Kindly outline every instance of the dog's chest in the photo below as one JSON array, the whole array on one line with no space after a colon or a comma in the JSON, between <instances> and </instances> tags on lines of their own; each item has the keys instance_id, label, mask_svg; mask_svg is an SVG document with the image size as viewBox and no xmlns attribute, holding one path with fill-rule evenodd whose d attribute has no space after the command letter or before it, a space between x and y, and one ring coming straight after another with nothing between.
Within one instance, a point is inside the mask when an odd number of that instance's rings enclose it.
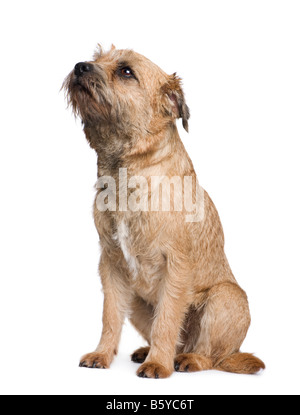
<instances>
[{"instance_id":1,"label":"dog's chest","mask_svg":"<svg viewBox=\"0 0 300 415\"><path fill-rule=\"evenodd\" d=\"M139 264L137 256L133 252L133 247L132 238L130 234L129 228L124 219L117 225L117 230L113 238L118 242L133 278L136 279L138 275L139 269Z\"/></svg>"},{"instance_id":2,"label":"dog's chest","mask_svg":"<svg viewBox=\"0 0 300 415\"><path fill-rule=\"evenodd\" d=\"M150 302L156 303L165 267L165 259L160 251L158 241L154 246L148 238L143 228L136 228L136 223L133 230L126 222L123 218L116 227L116 231L113 237L117 243L122 252L130 274L130 283L138 295Z\"/></svg>"}]
</instances>

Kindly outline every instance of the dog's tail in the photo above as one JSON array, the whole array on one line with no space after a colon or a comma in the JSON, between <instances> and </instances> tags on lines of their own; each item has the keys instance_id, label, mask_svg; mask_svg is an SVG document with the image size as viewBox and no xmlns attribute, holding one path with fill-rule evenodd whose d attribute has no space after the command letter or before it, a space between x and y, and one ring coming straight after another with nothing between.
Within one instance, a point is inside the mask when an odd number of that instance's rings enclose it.
<instances>
[{"instance_id":1,"label":"dog's tail","mask_svg":"<svg viewBox=\"0 0 300 415\"><path fill-rule=\"evenodd\" d=\"M227 357L219 363L218 363L214 369L220 370L222 371L235 373L240 374L254 374L258 372L262 369L265 369L265 364L258 358L248 353L236 353Z\"/></svg>"}]
</instances>

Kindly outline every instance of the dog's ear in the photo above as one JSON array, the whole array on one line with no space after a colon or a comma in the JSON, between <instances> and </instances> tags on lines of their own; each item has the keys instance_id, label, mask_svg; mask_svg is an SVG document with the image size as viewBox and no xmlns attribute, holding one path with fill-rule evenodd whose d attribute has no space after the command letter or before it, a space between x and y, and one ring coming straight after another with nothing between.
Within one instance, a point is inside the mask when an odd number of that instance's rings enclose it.
<instances>
[{"instance_id":1,"label":"dog's ear","mask_svg":"<svg viewBox=\"0 0 300 415\"><path fill-rule=\"evenodd\" d=\"M93 60L96 61L98 59L100 59L103 54L103 49L100 43L99 44L98 42L97 47L95 51L93 56Z\"/></svg>"},{"instance_id":2,"label":"dog's ear","mask_svg":"<svg viewBox=\"0 0 300 415\"><path fill-rule=\"evenodd\" d=\"M189 131L188 121L190 117L190 112L188 107L185 101L185 99L181 84L181 80L175 73L169 77L167 83L162 86L163 100L163 107L167 114L171 115L175 118L182 118L183 126L188 133L188 129Z\"/></svg>"}]
</instances>

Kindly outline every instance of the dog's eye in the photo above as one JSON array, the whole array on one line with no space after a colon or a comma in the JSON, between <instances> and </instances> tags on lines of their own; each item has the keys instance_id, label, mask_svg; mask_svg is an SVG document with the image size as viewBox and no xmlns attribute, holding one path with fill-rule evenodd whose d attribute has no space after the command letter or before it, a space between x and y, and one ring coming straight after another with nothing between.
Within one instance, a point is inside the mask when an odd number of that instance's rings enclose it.
<instances>
[{"instance_id":1,"label":"dog's eye","mask_svg":"<svg viewBox=\"0 0 300 415\"><path fill-rule=\"evenodd\" d=\"M122 76L126 78L130 78L134 77L133 71L132 71L130 67L126 67L122 68L120 72Z\"/></svg>"}]
</instances>

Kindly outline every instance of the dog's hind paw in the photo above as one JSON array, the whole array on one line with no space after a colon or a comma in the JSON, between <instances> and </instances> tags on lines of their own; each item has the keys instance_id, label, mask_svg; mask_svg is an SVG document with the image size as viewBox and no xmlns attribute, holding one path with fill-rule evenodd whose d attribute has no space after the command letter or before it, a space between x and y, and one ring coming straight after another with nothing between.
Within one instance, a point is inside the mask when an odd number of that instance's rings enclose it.
<instances>
[{"instance_id":1,"label":"dog's hind paw","mask_svg":"<svg viewBox=\"0 0 300 415\"><path fill-rule=\"evenodd\" d=\"M140 363L138 364L144 363L148 355L150 348L151 347L142 347L135 351L131 356L131 360L136 363Z\"/></svg>"}]
</instances>

